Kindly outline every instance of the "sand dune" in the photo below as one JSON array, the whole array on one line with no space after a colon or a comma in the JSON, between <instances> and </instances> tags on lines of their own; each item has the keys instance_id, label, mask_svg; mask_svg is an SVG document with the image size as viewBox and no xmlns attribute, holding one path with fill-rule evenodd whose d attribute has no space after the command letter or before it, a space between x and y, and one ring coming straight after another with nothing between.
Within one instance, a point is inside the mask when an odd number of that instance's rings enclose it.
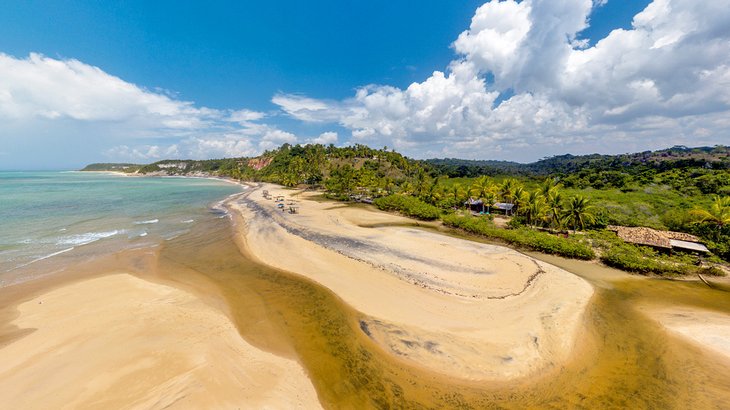
<instances>
[{"instance_id":1,"label":"sand dune","mask_svg":"<svg viewBox=\"0 0 730 410\"><path fill-rule=\"evenodd\" d=\"M0 407L9 409L112 408L319 408L315 390L299 363L258 350L244 341L228 318L190 293L171 287L148 282L126 274L114 274L71 284L46 293L18 306L19 316L13 323L16 327L36 330L0 349Z\"/></svg>"},{"instance_id":2,"label":"sand dune","mask_svg":"<svg viewBox=\"0 0 730 410\"><path fill-rule=\"evenodd\" d=\"M361 329L392 354L415 365L456 377L475 380L503 380L525 376L558 364L569 357L582 324L583 313L593 292L592 287L585 281L563 270L503 247L476 243L409 227L389 226L383 224L413 222L390 214L309 199L310 194L267 185L243 196L234 206L243 216L242 237L251 254L265 264L307 276L332 290L346 302L362 313ZM277 210L273 201L262 198L262 188L273 194L297 198L301 213L291 214Z\"/></svg>"}]
</instances>

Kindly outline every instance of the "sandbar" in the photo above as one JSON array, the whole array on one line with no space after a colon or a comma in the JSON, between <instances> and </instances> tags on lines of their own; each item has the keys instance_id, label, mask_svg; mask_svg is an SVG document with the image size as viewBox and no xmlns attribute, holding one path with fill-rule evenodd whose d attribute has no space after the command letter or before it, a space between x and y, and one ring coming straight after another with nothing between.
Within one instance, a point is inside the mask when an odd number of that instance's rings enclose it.
<instances>
[{"instance_id":1,"label":"sandbar","mask_svg":"<svg viewBox=\"0 0 730 410\"><path fill-rule=\"evenodd\" d=\"M316 198L317 193L286 189L272 184L264 184L243 194L229 205L242 215L237 229L247 252L262 263L307 277L330 289L345 302L361 313L360 326L363 333L392 355L412 365L442 374L468 380L511 380L558 367L568 359L584 326L584 313L594 290L588 282L568 272L505 247L472 242L408 226L414 220L364 207L353 207ZM285 196L283 212L273 200L277 195ZM262 190L269 190L272 200L263 197ZM290 203L297 208L297 213L289 214Z\"/></svg>"},{"instance_id":2,"label":"sandbar","mask_svg":"<svg viewBox=\"0 0 730 410\"><path fill-rule=\"evenodd\" d=\"M145 280L120 272L65 285L32 298L16 307L18 314L11 324L28 332L0 349L0 407L11 409L90 408L320 408L314 387L302 367L295 361L262 351L247 343L224 313L210 306L193 294L177 288Z\"/></svg>"}]
</instances>

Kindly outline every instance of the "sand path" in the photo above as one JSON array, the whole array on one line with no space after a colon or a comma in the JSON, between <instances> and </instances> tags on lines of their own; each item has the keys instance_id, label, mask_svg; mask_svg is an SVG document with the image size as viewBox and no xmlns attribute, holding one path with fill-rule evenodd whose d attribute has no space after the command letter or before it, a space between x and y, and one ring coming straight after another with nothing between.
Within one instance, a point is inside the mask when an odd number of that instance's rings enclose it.
<instances>
[{"instance_id":1,"label":"sand path","mask_svg":"<svg viewBox=\"0 0 730 410\"><path fill-rule=\"evenodd\" d=\"M0 407L9 409L112 408L319 408L316 392L299 363L261 351L245 342L227 317L192 294L175 288L146 281L127 274L114 274L70 284L43 294L18 306L19 316L12 322L16 327L36 330L0 349Z\"/></svg>"},{"instance_id":2,"label":"sand path","mask_svg":"<svg viewBox=\"0 0 730 410\"><path fill-rule=\"evenodd\" d=\"M594 290L586 281L563 270L503 247L476 243L408 227L382 226L386 224L414 222L408 219L363 208L346 207L336 203L311 200L311 194L264 185L245 194L232 205L242 214L245 227L240 230L250 253L263 263L308 277L332 290L346 302L365 315L360 324L361 330L394 355L415 365L455 377L476 380L506 380L524 376L559 364L569 357L581 328L583 313ZM278 211L274 201L263 198L262 189L299 201L299 214Z\"/></svg>"}]
</instances>

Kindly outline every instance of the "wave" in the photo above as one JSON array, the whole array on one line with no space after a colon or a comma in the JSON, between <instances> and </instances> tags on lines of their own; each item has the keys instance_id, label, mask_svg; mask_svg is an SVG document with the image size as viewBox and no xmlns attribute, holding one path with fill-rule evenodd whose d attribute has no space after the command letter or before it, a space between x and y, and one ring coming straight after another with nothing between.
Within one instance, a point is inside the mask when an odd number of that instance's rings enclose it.
<instances>
[{"instance_id":1,"label":"wave","mask_svg":"<svg viewBox=\"0 0 730 410\"><path fill-rule=\"evenodd\" d=\"M192 223L194 222L194 219L187 219L189 220L184 220L180 222L183 223L187 223L185 224Z\"/></svg>"},{"instance_id":2,"label":"wave","mask_svg":"<svg viewBox=\"0 0 730 410\"><path fill-rule=\"evenodd\" d=\"M135 225L150 224L154 224L159 222L159 219L151 219L153 220L140 221L134 222Z\"/></svg>"},{"instance_id":3,"label":"wave","mask_svg":"<svg viewBox=\"0 0 730 410\"><path fill-rule=\"evenodd\" d=\"M139 237L144 237L148 235L148 233L147 232L143 232L139 234Z\"/></svg>"},{"instance_id":4,"label":"wave","mask_svg":"<svg viewBox=\"0 0 730 410\"><path fill-rule=\"evenodd\" d=\"M31 261L24 264L19 265L12 269L16 269L24 267L39 261L47 259L72 250L76 248L74 247L69 247L71 248L64 249L32 260Z\"/></svg>"},{"instance_id":5,"label":"wave","mask_svg":"<svg viewBox=\"0 0 730 410\"><path fill-rule=\"evenodd\" d=\"M62 238L55 243L58 245L72 245L76 246L88 244L106 238L119 234L125 231L113 230L115 231L99 232L94 232L75 235L68 236Z\"/></svg>"}]
</instances>

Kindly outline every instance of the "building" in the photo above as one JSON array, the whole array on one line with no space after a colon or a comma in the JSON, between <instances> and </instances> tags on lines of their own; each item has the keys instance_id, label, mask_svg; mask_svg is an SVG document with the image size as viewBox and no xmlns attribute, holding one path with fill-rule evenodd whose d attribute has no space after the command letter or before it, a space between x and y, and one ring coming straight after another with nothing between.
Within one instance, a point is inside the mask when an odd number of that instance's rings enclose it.
<instances>
[{"instance_id":1,"label":"building","mask_svg":"<svg viewBox=\"0 0 730 410\"><path fill-rule=\"evenodd\" d=\"M647 246L670 253L675 250L688 252L703 253L710 253L705 245L701 243L700 239L693 235L679 232L665 231L661 231L645 227L636 227L608 226L607 229L616 232L619 238L628 243Z\"/></svg>"}]
</instances>

